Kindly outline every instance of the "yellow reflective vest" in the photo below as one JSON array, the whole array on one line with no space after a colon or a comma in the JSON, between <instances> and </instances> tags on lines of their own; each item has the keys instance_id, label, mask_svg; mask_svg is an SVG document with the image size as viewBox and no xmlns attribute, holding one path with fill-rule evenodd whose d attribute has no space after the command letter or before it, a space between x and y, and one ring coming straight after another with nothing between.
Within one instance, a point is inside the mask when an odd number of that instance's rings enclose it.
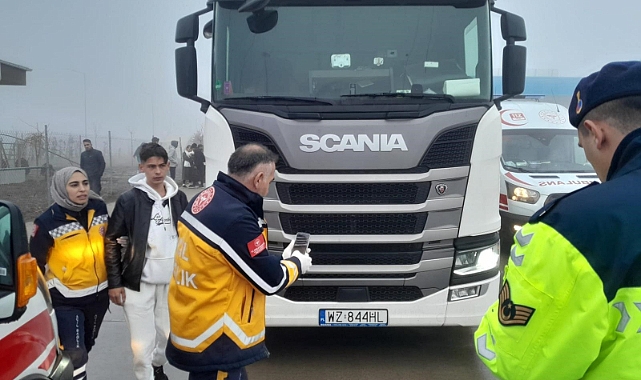
<instances>
[{"instance_id":1,"label":"yellow reflective vest","mask_svg":"<svg viewBox=\"0 0 641 380\"><path fill-rule=\"evenodd\" d=\"M32 254L37 260L45 275L49 288L55 288L64 296L68 298L83 297L107 288L107 276L104 258L104 236L107 228L108 218L107 208L104 202L100 200L90 199L85 209L80 212L72 212L54 204L34 221L34 229L30 243L30 249Z\"/></svg>"},{"instance_id":2,"label":"yellow reflective vest","mask_svg":"<svg viewBox=\"0 0 641 380\"><path fill-rule=\"evenodd\" d=\"M477 353L492 372L502 379L526 380L531 379L605 379L628 380L641 379L641 231L641 132L641 128L627 136L616 150L606 182L593 184L544 207L515 235L498 300L488 310L474 336Z\"/></svg>"}]
</instances>

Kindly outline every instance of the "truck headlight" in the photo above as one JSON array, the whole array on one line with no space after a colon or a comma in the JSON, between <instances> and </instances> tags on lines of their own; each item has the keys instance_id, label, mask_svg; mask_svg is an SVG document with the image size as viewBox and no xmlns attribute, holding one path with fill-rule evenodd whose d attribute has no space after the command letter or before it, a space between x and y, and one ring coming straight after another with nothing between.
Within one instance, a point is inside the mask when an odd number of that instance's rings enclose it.
<instances>
[{"instance_id":1,"label":"truck headlight","mask_svg":"<svg viewBox=\"0 0 641 380\"><path fill-rule=\"evenodd\" d=\"M540 197L540 193L534 190L528 189L514 185L506 181L508 193L508 196L511 200L531 204L537 203Z\"/></svg>"},{"instance_id":2,"label":"truck headlight","mask_svg":"<svg viewBox=\"0 0 641 380\"><path fill-rule=\"evenodd\" d=\"M455 258L454 270L454 274L459 275L471 275L493 269L497 267L499 262L500 248L500 243L498 242L491 246L478 249L461 251L457 251Z\"/></svg>"}]
</instances>

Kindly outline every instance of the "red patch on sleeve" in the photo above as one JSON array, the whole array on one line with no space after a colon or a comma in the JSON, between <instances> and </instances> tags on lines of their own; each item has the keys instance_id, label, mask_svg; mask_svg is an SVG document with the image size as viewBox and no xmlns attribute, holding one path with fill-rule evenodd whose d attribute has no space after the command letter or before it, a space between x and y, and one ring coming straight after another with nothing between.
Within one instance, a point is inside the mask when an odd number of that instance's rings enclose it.
<instances>
[{"instance_id":1,"label":"red patch on sleeve","mask_svg":"<svg viewBox=\"0 0 641 380\"><path fill-rule=\"evenodd\" d=\"M247 245L248 250L252 258L253 257L254 257L266 250L266 241L264 237L265 236L261 234L256 238L249 242Z\"/></svg>"},{"instance_id":2,"label":"red patch on sleeve","mask_svg":"<svg viewBox=\"0 0 641 380\"><path fill-rule=\"evenodd\" d=\"M200 193L194 201L192 205L191 210L192 214L197 214L203 210L210 203L214 197L215 191L214 186L207 188Z\"/></svg>"},{"instance_id":3,"label":"red patch on sleeve","mask_svg":"<svg viewBox=\"0 0 641 380\"><path fill-rule=\"evenodd\" d=\"M35 237L35 236L37 233L39 229L39 226L36 224L33 225L32 233L31 237Z\"/></svg>"}]
</instances>

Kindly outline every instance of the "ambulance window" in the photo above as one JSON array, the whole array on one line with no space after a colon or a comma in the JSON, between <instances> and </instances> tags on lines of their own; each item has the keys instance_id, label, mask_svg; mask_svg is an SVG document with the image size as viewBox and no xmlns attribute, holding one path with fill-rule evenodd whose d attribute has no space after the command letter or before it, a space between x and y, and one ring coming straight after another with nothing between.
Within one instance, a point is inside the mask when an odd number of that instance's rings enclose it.
<instances>
[{"instance_id":1,"label":"ambulance window","mask_svg":"<svg viewBox=\"0 0 641 380\"><path fill-rule=\"evenodd\" d=\"M11 237L11 216L9 210L6 206L0 206L0 286L13 286L13 281L11 277L12 270Z\"/></svg>"}]
</instances>

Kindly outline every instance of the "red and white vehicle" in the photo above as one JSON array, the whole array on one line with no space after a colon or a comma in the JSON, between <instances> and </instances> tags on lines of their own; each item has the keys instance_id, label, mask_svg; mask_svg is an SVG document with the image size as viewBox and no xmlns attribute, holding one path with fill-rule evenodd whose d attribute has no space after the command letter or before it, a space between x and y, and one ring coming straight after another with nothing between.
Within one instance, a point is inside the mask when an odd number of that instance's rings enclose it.
<instances>
[{"instance_id":1,"label":"red and white vehicle","mask_svg":"<svg viewBox=\"0 0 641 380\"><path fill-rule=\"evenodd\" d=\"M536 96L531 99L510 100L502 102L503 108L500 112L502 124L502 129L501 188L499 206L502 222L502 239L512 242L512 235L538 210L549 202L599 179L587 159L583 150L578 145L577 129L568 122L568 109L556 104L539 101Z\"/></svg>"},{"instance_id":2,"label":"red and white vehicle","mask_svg":"<svg viewBox=\"0 0 641 380\"><path fill-rule=\"evenodd\" d=\"M29 254L27 236L22 215L19 209L9 202L0 201L0 380L19 379L34 379L71 380L73 376L73 367L69 358L60 350L59 346L56 317L45 281L34 258Z\"/></svg>"}]
</instances>

